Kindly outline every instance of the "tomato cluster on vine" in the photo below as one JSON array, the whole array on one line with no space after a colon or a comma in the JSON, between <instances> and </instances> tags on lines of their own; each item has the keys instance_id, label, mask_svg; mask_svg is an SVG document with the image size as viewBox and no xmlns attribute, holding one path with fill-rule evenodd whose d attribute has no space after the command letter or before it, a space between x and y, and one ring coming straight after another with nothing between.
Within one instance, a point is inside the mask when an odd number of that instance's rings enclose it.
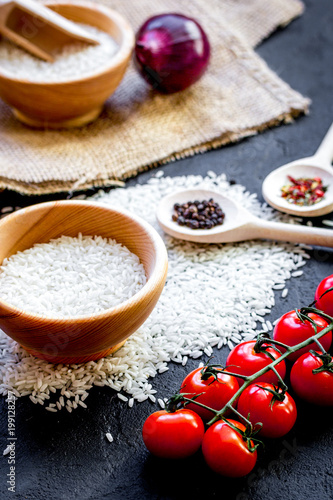
<instances>
[{"instance_id":1,"label":"tomato cluster on vine","mask_svg":"<svg viewBox=\"0 0 333 500\"><path fill-rule=\"evenodd\" d=\"M242 477L251 472L257 462L257 449L261 442L259 438L280 438L289 432L297 420L297 406L284 380L287 372L286 358L291 363L290 384L296 396L309 403L324 406L333 406L333 360L327 350L332 346L333 314L333 275L327 277L318 285L313 305L285 313L275 324L272 339L266 334L259 334L257 339L242 342L232 349L226 361L226 366L209 363L190 372L184 379L178 392L169 399L165 409L152 413L144 423L142 431L143 440L148 450L156 456L174 459L185 458L201 450L206 463L216 473L230 477Z\"/></svg>"}]
</instances>

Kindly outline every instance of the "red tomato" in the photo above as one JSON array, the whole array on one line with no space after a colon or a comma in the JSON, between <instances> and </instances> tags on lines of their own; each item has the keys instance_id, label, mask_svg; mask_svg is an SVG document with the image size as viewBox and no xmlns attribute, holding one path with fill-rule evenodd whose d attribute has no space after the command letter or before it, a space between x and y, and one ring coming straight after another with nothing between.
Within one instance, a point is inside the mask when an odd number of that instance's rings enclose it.
<instances>
[{"instance_id":1,"label":"red tomato","mask_svg":"<svg viewBox=\"0 0 333 500\"><path fill-rule=\"evenodd\" d=\"M327 314L333 317L333 291L328 292L323 296L322 296L324 292L333 286L333 275L330 275L322 280L319 284L316 290L315 295L315 301L316 299L315 307L321 310Z\"/></svg>"},{"instance_id":2,"label":"red tomato","mask_svg":"<svg viewBox=\"0 0 333 500\"><path fill-rule=\"evenodd\" d=\"M189 399L194 395L199 394L201 395L194 400L220 411L240 387L236 378L227 374L221 373L216 373L216 378L212 375L203 380L205 369L199 367L188 374L183 381L180 393L188 394ZM211 411L199 406L194 403L190 403L185 407L196 412L205 421L210 420L215 414ZM214 372L218 371L216 368Z\"/></svg>"},{"instance_id":3,"label":"red tomato","mask_svg":"<svg viewBox=\"0 0 333 500\"><path fill-rule=\"evenodd\" d=\"M304 341L316 333L313 324L309 321L303 321L297 316L296 311L290 311L282 316L276 324L273 333L273 339L283 343L289 346L293 346ZM318 333L328 326L328 322L316 313L309 313L308 316L316 323L317 333ZM314 342L296 352L289 355L287 359L293 362L305 353L317 348L317 344ZM332 341L332 332L329 332L319 339L325 350L330 348ZM282 352L286 351L278 346L278 347Z\"/></svg>"},{"instance_id":4,"label":"red tomato","mask_svg":"<svg viewBox=\"0 0 333 500\"><path fill-rule=\"evenodd\" d=\"M165 458L185 458L195 453L200 447L204 433L204 425L202 419L193 411L186 409L180 409L173 412L168 412L164 409L153 413L148 417L144 423L142 431L143 440L148 450L154 455Z\"/></svg>"},{"instance_id":5,"label":"red tomato","mask_svg":"<svg viewBox=\"0 0 333 500\"><path fill-rule=\"evenodd\" d=\"M302 399L313 404L323 406L333 406L333 373L330 371L321 371L317 373L313 373L313 370L322 367L323 363L321 359L311 353L306 353L299 358L294 364L291 371L290 378L291 385L296 394Z\"/></svg>"},{"instance_id":6,"label":"red tomato","mask_svg":"<svg viewBox=\"0 0 333 500\"><path fill-rule=\"evenodd\" d=\"M245 431L245 426L237 421L231 419L227 421L220 420L216 422L209 427L204 436L202 443L202 450L204 458L208 466L214 471L224 476L231 477L242 477L249 473L255 466L257 458L257 450L250 451L247 443L241 434L228 425L228 421L242 431ZM253 446L253 441L250 445Z\"/></svg>"},{"instance_id":7,"label":"red tomato","mask_svg":"<svg viewBox=\"0 0 333 500\"><path fill-rule=\"evenodd\" d=\"M278 438L288 433L295 423L297 415L296 405L292 397L286 392L282 401L276 400L271 403L274 396L268 389L277 391L275 386L271 384L261 382L260 384L253 383L244 390L239 398L237 408L242 415L250 420L253 425L259 422L263 424L261 429L258 433L258 435L271 438Z\"/></svg>"},{"instance_id":8,"label":"red tomato","mask_svg":"<svg viewBox=\"0 0 333 500\"><path fill-rule=\"evenodd\" d=\"M255 339L250 341L242 342L231 351L226 362L226 369L231 372L248 376L252 375L260 370L272 362L272 360L268 354L263 352L256 353L254 349L256 343ZM256 382L278 383L278 378L274 372L270 369L267 373L257 378ZM286 366L284 360L283 360L274 367L280 375L282 379L285 377L286 371ZM282 355L271 347L267 347L267 351L274 359L278 359Z\"/></svg>"}]
</instances>

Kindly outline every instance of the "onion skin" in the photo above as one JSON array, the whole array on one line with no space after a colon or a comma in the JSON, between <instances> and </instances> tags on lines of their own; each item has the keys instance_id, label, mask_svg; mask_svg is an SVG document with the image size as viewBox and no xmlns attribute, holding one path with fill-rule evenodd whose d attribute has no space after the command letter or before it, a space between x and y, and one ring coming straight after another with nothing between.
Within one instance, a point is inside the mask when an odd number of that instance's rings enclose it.
<instances>
[{"instance_id":1,"label":"onion skin","mask_svg":"<svg viewBox=\"0 0 333 500\"><path fill-rule=\"evenodd\" d=\"M147 20L138 31L136 37L136 44L134 52L134 60L136 67L147 83L159 92L169 94L183 90L197 81L204 73L208 65L210 57L210 45L206 34L196 20L180 14L169 13L155 16Z\"/></svg>"}]
</instances>

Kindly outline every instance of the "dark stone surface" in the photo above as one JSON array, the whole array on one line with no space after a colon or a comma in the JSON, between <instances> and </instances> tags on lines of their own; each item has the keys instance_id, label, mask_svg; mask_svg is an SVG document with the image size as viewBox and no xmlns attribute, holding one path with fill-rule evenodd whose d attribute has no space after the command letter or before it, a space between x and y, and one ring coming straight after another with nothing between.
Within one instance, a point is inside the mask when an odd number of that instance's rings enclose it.
<instances>
[{"instance_id":1,"label":"dark stone surface","mask_svg":"<svg viewBox=\"0 0 333 500\"><path fill-rule=\"evenodd\" d=\"M9 467L6 456L0 459L0 498L5 500L13 498L35 500L70 500L78 498L85 500L156 499L160 500L206 498L248 500L285 500L298 499L325 500L333 498L333 413L331 409L316 409L298 402L299 417L294 429L283 439L269 442L260 454L256 468L250 476L237 480L229 480L217 476L207 469L199 453L189 460L171 463L155 459L146 451L141 438L141 428L145 418L158 407L148 402L135 405L131 410L108 388L96 388L90 391L87 410L81 408L70 414L66 412L53 414L23 398L16 402L16 494L8 492L6 483ZM306 10L304 15L282 30L276 32L257 49L269 66L294 88L313 100L309 115L297 119L293 124L277 127L237 144L164 166L163 170L170 176L194 173L203 175L209 170L226 173L229 179L234 179L261 197L261 183L266 174L272 169L294 159L311 155L315 152L332 121L333 111L332 87L333 7L332 0L305 0ZM271 314L271 321L290 309L311 303L316 286L320 280L332 272L333 254L331 250L315 248L305 270L305 276L300 279L291 279L288 285L290 293L286 299L279 299ZM170 371L153 380L160 395L168 396L177 390L185 374L197 365L197 361L189 361L187 368L170 365ZM28 198L9 192L0 194L1 207L9 204L22 206L41 201L48 197ZM6 448L7 432L7 411L5 399L1 398L1 449ZM143 183L157 171L146 172L127 184ZM222 362L226 359L227 350L215 352L215 359ZM116 440L110 444L104 436L109 429ZM314 224L322 224L319 218Z\"/></svg>"}]
</instances>

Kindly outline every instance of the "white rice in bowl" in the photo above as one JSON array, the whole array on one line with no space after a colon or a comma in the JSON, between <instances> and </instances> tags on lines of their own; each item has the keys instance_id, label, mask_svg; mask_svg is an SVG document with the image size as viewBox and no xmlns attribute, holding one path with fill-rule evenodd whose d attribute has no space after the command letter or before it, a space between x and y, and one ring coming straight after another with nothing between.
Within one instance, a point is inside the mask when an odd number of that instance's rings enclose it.
<instances>
[{"instance_id":1,"label":"white rice in bowl","mask_svg":"<svg viewBox=\"0 0 333 500\"><path fill-rule=\"evenodd\" d=\"M92 26L80 23L76 23L90 35L100 42L98 45L89 45L83 42L77 42L65 45L52 55L55 57L53 62L44 61L27 52L5 38L0 40L0 70L10 78L14 78L21 79L36 83L57 83L89 77L106 68L119 49L119 46L113 38L108 34Z\"/></svg>"},{"instance_id":2,"label":"white rice in bowl","mask_svg":"<svg viewBox=\"0 0 333 500\"><path fill-rule=\"evenodd\" d=\"M92 315L113 307L129 299L141 289L146 282L145 270L137 255L130 252L128 248L112 239L107 239L100 236L84 236L80 234L76 237L62 236L47 243L36 244L32 247L23 251L19 252L4 260L0 268L0 281L1 299L14 306L28 312L48 317L65 318Z\"/></svg>"}]
</instances>

